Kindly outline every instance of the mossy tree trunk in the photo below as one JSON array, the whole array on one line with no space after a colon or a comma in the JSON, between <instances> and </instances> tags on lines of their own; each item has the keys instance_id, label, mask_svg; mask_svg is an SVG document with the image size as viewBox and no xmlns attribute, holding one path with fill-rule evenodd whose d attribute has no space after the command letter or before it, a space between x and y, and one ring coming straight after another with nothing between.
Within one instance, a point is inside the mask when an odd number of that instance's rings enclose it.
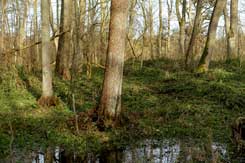
<instances>
[{"instance_id":1,"label":"mossy tree trunk","mask_svg":"<svg viewBox=\"0 0 245 163\"><path fill-rule=\"evenodd\" d=\"M212 50L213 45L214 47L216 36L216 32L218 24L220 17L222 14L223 10L226 5L226 0L216 0L216 1L210 22L208 32L207 38L204 50L199 63L197 71L198 73L202 73L208 71L211 58Z\"/></svg>"},{"instance_id":2,"label":"mossy tree trunk","mask_svg":"<svg viewBox=\"0 0 245 163\"><path fill-rule=\"evenodd\" d=\"M115 121L119 118L121 111L121 99L122 89L123 71L124 61L125 45L127 29L128 11L128 0L112 0L111 5L110 25L109 28L109 41L106 62L106 67L102 93L98 113L99 111L99 119L102 119L106 121Z\"/></svg>"}]
</instances>

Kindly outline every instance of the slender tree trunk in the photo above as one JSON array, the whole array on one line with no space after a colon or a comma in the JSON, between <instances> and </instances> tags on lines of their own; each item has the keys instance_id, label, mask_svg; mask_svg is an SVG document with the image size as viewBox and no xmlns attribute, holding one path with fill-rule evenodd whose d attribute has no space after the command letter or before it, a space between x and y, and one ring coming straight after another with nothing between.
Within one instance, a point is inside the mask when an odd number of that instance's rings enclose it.
<instances>
[{"instance_id":1,"label":"slender tree trunk","mask_svg":"<svg viewBox=\"0 0 245 163\"><path fill-rule=\"evenodd\" d=\"M163 17L162 13L163 7L162 8L163 3L162 5L162 0L159 0L159 23L158 38L158 56L161 57L162 57L162 43L163 29Z\"/></svg>"},{"instance_id":2,"label":"slender tree trunk","mask_svg":"<svg viewBox=\"0 0 245 163\"><path fill-rule=\"evenodd\" d=\"M22 3L24 3L24 14L21 20L21 16L20 18L20 27L19 31L20 29L19 34L19 48L21 49L23 49L24 45L25 47L25 43L26 23L27 16L28 2L26 1ZM18 63L19 65L23 65L24 60L25 62L24 57L24 51L22 50L20 52L19 50ZM21 10L20 8L19 10Z\"/></svg>"},{"instance_id":3,"label":"slender tree trunk","mask_svg":"<svg viewBox=\"0 0 245 163\"><path fill-rule=\"evenodd\" d=\"M49 4L48 0L42 0L41 3L41 10L42 28L41 32L42 36L42 96L38 101L41 106L50 106L55 105L55 100L53 99L53 95L52 76L51 62L50 45L50 35L49 16L49 10L50 12Z\"/></svg>"},{"instance_id":4,"label":"slender tree trunk","mask_svg":"<svg viewBox=\"0 0 245 163\"><path fill-rule=\"evenodd\" d=\"M208 34L204 50L198 66L197 72L201 73L204 72L208 71L209 67L210 59L211 61L212 47L214 46L216 37L216 32L218 24L220 17L222 14L224 8L226 4L226 0L216 0L216 1L210 22L209 27Z\"/></svg>"},{"instance_id":5,"label":"slender tree trunk","mask_svg":"<svg viewBox=\"0 0 245 163\"><path fill-rule=\"evenodd\" d=\"M230 22L229 17L227 11L227 10L225 7L223 12L224 16L225 26L226 42L226 45L227 49L226 47L227 51L227 61L229 56L229 51L230 45L228 44L230 44L229 40L230 26Z\"/></svg>"},{"instance_id":6,"label":"slender tree trunk","mask_svg":"<svg viewBox=\"0 0 245 163\"><path fill-rule=\"evenodd\" d=\"M99 109L99 114L100 118L107 120L118 120L121 112L121 99L122 89L123 71L124 61L125 45L127 29L128 7L128 0L111 0L111 14L110 18L109 37L109 42L106 63L105 78L104 78L102 95L101 97Z\"/></svg>"},{"instance_id":7,"label":"slender tree trunk","mask_svg":"<svg viewBox=\"0 0 245 163\"><path fill-rule=\"evenodd\" d=\"M101 63L104 64L105 62L105 60L106 56L104 55L106 51L106 35L105 28L107 20L107 6L106 2L107 4L106 0L100 0L101 16L100 33L100 43L101 59Z\"/></svg>"},{"instance_id":8,"label":"slender tree trunk","mask_svg":"<svg viewBox=\"0 0 245 163\"><path fill-rule=\"evenodd\" d=\"M34 17L33 15L34 23L34 38L35 42L38 42L39 41L38 26L38 20L37 11L38 13L37 8L38 4L38 0L34 0ZM39 50L39 45L36 45L35 48L36 60L35 64L37 69L38 69L40 65L39 63L41 63L40 55Z\"/></svg>"},{"instance_id":9,"label":"slender tree trunk","mask_svg":"<svg viewBox=\"0 0 245 163\"><path fill-rule=\"evenodd\" d=\"M150 51L151 59L155 59L154 48L153 38L154 36L153 21L153 11L152 4L152 0L149 0L149 29L150 39L149 37L150 41Z\"/></svg>"},{"instance_id":10,"label":"slender tree trunk","mask_svg":"<svg viewBox=\"0 0 245 163\"><path fill-rule=\"evenodd\" d=\"M170 34L171 30L171 25L170 27L171 23L172 10L173 6L173 0L167 0L168 12L168 16L167 20L168 18L167 29L167 37L166 50L166 54L169 55L168 53L170 52L171 38Z\"/></svg>"},{"instance_id":11,"label":"slender tree trunk","mask_svg":"<svg viewBox=\"0 0 245 163\"><path fill-rule=\"evenodd\" d=\"M201 21L201 17L202 5L202 1L200 0L197 1L196 14L193 27L192 32L191 38L189 44L185 57L186 57L185 60L185 66L187 69L190 63L190 57L194 56L193 55L193 52L196 40L196 38L198 34Z\"/></svg>"},{"instance_id":12,"label":"slender tree trunk","mask_svg":"<svg viewBox=\"0 0 245 163\"><path fill-rule=\"evenodd\" d=\"M127 48L128 46L132 49L133 48L133 44L134 30L134 23L135 17L136 11L135 13L136 0L132 0L133 1L130 1L129 16L129 20L128 35L128 41ZM133 56L133 57L135 61L135 57L133 53L130 57Z\"/></svg>"},{"instance_id":13,"label":"slender tree trunk","mask_svg":"<svg viewBox=\"0 0 245 163\"><path fill-rule=\"evenodd\" d=\"M148 29L147 19L145 5L145 1L142 1L141 6L142 11L144 20L144 28L142 36L143 36L142 39L142 45L141 60L141 68L143 68L143 66L146 54L145 55L146 40L146 33Z\"/></svg>"},{"instance_id":14,"label":"slender tree trunk","mask_svg":"<svg viewBox=\"0 0 245 163\"><path fill-rule=\"evenodd\" d=\"M59 29L60 21L60 11L59 13L60 10L59 9L60 5L59 0L56 0L56 20L57 26Z\"/></svg>"},{"instance_id":15,"label":"slender tree trunk","mask_svg":"<svg viewBox=\"0 0 245 163\"><path fill-rule=\"evenodd\" d=\"M186 0L183 0L182 5L182 15L180 15L179 7L180 1L181 0L176 0L176 14L178 18L179 26L180 29L179 34L179 42L180 52L182 55L183 57L185 54L185 32L186 16L186 12L187 4Z\"/></svg>"},{"instance_id":16,"label":"slender tree trunk","mask_svg":"<svg viewBox=\"0 0 245 163\"><path fill-rule=\"evenodd\" d=\"M228 55L227 59L230 60L238 57L238 0L231 0L231 10L230 8L231 14L230 29L228 37L229 42L228 47L229 45L228 51Z\"/></svg>"},{"instance_id":17,"label":"slender tree trunk","mask_svg":"<svg viewBox=\"0 0 245 163\"><path fill-rule=\"evenodd\" d=\"M4 44L5 30L5 12L6 8L5 10L6 4L6 0L2 0L1 5L2 14L1 17L1 23L2 21L1 26L1 36L0 45L1 43L0 49L0 53L3 53L4 51Z\"/></svg>"},{"instance_id":18,"label":"slender tree trunk","mask_svg":"<svg viewBox=\"0 0 245 163\"><path fill-rule=\"evenodd\" d=\"M71 28L71 19L70 17L72 9L72 1L70 0L62 0L61 13L61 19L60 32L63 33L60 37L59 39L57 55L56 62L56 73L66 80L70 80L71 76L70 75L70 59L71 53L70 49L71 41L71 36L70 32Z\"/></svg>"}]
</instances>

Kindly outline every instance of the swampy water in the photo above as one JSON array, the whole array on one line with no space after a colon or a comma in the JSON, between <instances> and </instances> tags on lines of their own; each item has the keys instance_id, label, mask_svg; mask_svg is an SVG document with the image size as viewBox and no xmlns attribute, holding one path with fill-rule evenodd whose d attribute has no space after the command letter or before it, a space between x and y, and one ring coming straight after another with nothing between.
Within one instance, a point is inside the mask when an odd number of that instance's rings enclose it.
<instances>
[{"instance_id":1,"label":"swampy water","mask_svg":"<svg viewBox=\"0 0 245 163\"><path fill-rule=\"evenodd\" d=\"M63 149L57 147L51 152L44 152L41 150L37 152L31 152L28 154L23 154L16 155L3 161L1 162L6 162L41 163L51 163L49 162L58 163L149 163L176 163L209 162L233 162L229 156L226 145L214 142L209 144L210 143L204 143L200 145L193 143L188 143L175 140L150 140L148 139L143 141L137 145L132 145L128 146L123 149L117 150L103 151L97 154L90 153L85 156L81 157L75 154L69 154ZM245 159L241 159L236 162L245 162Z\"/></svg>"}]
</instances>

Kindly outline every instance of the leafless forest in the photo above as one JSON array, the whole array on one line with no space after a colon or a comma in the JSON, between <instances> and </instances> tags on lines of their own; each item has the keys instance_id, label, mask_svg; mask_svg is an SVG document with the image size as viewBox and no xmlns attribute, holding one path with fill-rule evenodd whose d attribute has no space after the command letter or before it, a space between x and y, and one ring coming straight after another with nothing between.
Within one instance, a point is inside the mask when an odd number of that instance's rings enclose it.
<instances>
[{"instance_id":1,"label":"leafless forest","mask_svg":"<svg viewBox=\"0 0 245 163\"><path fill-rule=\"evenodd\" d=\"M148 140L159 140L172 139L181 141L180 145L170 146L175 151L169 159L161 156L170 151L163 151L158 141L157 149L150 144L151 152L160 149L159 159L164 163L181 162L241 162L245 160L240 154L244 154L245 146L245 45L245 0L239 0L0 0L0 93L0 162L2 157L3 162L43 162L47 163L58 162L130 162L135 163L138 157L139 162L158 162L155 158L147 155L145 160L135 153L126 157L129 145L142 143L147 147ZM225 154L217 150L217 142L225 146ZM186 140L191 139L196 141L200 148L194 147L194 143ZM29 160L25 157L30 155L31 151L34 156ZM57 147L59 156L55 156ZM18 152L22 150L28 152Z\"/></svg>"}]
</instances>

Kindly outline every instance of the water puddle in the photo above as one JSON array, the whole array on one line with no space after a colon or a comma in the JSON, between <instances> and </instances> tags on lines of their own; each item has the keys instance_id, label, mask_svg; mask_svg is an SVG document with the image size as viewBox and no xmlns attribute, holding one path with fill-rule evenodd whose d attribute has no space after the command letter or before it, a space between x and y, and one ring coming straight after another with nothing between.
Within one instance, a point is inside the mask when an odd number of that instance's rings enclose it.
<instances>
[{"instance_id":1,"label":"water puddle","mask_svg":"<svg viewBox=\"0 0 245 163\"><path fill-rule=\"evenodd\" d=\"M20 158L19 156L11 159L9 162L17 162L44 163L51 163L49 162L58 163L149 163L165 163L188 162L213 162L217 161L226 162L230 162L226 145L217 143L212 143L209 149L204 150L203 146L200 146L195 144L185 143L180 141L170 140L164 140L160 141L152 140L146 140L135 146L129 146L122 150L104 151L99 154L95 154L91 153L84 158L79 157L74 154L68 156L63 149L57 148L49 154L41 152L31 153L27 156L25 155L26 158Z\"/></svg>"}]
</instances>

